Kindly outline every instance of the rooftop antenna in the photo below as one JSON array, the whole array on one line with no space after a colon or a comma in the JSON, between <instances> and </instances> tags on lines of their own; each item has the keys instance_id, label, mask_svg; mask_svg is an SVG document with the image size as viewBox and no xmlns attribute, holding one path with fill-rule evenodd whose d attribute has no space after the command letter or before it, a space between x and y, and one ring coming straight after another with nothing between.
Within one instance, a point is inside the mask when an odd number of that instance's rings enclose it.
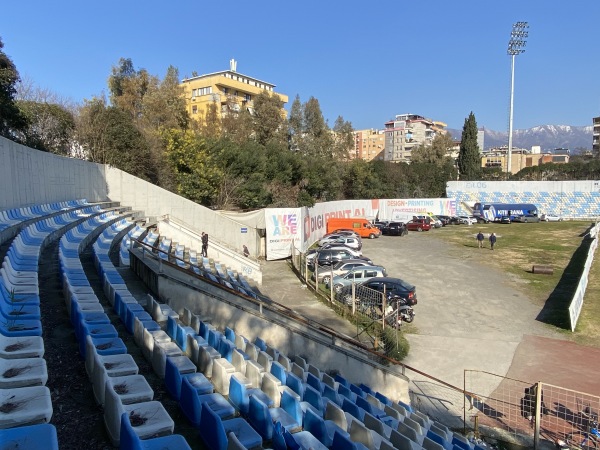
<instances>
[{"instance_id":1,"label":"rooftop antenna","mask_svg":"<svg viewBox=\"0 0 600 450\"><path fill-rule=\"evenodd\" d=\"M230 61L230 71L235 72L236 72L237 65L237 61L236 60L232 58Z\"/></svg>"}]
</instances>

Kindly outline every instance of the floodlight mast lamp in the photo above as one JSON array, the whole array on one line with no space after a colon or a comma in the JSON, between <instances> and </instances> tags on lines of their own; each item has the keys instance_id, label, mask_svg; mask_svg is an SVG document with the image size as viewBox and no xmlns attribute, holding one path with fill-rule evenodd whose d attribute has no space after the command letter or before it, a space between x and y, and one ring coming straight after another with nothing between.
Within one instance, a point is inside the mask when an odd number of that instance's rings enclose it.
<instances>
[{"instance_id":1,"label":"floodlight mast lamp","mask_svg":"<svg viewBox=\"0 0 600 450\"><path fill-rule=\"evenodd\" d=\"M513 127L513 115L514 93L514 79L515 57L520 54L525 52L526 40L528 36L528 22L517 22L513 25L508 47L507 53L511 58L511 82L510 97L508 150L507 157L507 176L508 178L512 168L512 149Z\"/></svg>"}]
</instances>

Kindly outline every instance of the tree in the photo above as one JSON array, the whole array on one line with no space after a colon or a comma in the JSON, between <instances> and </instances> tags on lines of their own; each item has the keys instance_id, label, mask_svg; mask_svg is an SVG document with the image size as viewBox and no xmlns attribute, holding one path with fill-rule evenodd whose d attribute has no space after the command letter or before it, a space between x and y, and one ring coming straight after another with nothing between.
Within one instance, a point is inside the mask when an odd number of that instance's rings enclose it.
<instances>
[{"instance_id":1,"label":"tree","mask_svg":"<svg viewBox=\"0 0 600 450\"><path fill-rule=\"evenodd\" d=\"M16 85L19 80L19 75L17 70L11 59L3 52L4 45L0 37L0 135L9 138L14 138L13 132L25 130L27 122L23 116L15 103Z\"/></svg>"},{"instance_id":2,"label":"tree","mask_svg":"<svg viewBox=\"0 0 600 450\"><path fill-rule=\"evenodd\" d=\"M26 128L19 132L15 133L23 144L33 148L61 155L69 156L74 145L73 139L75 131L75 120L72 112L57 104L29 101L17 101L17 105L21 113L26 119L28 124Z\"/></svg>"},{"instance_id":3,"label":"tree","mask_svg":"<svg viewBox=\"0 0 600 450\"><path fill-rule=\"evenodd\" d=\"M457 162L461 180L475 180L479 179L481 172L481 161L480 150L477 143L477 132L478 132L476 120L472 111L469 116L465 121L463 128L459 156Z\"/></svg>"},{"instance_id":4,"label":"tree","mask_svg":"<svg viewBox=\"0 0 600 450\"><path fill-rule=\"evenodd\" d=\"M444 165L451 159L448 155L448 151L455 145L449 133L442 132L436 134L430 145L421 144L412 151L411 162L424 163L430 163L438 165Z\"/></svg>"},{"instance_id":5,"label":"tree","mask_svg":"<svg viewBox=\"0 0 600 450\"><path fill-rule=\"evenodd\" d=\"M208 150L205 142L190 130L185 131L171 129L163 132L162 136L165 142L166 156L168 162L171 166L176 179L176 192L194 202L208 206L212 205L217 194L217 190L222 174Z\"/></svg>"},{"instance_id":6,"label":"tree","mask_svg":"<svg viewBox=\"0 0 600 450\"><path fill-rule=\"evenodd\" d=\"M344 120L342 116L338 116L334 124L333 130L334 134L333 139L332 155L335 160L347 160L350 156L350 152L354 150L355 147L354 130L351 123Z\"/></svg>"},{"instance_id":7,"label":"tree","mask_svg":"<svg viewBox=\"0 0 600 450\"><path fill-rule=\"evenodd\" d=\"M121 58L117 66L112 68L108 83L111 104L129 113L134 120L138 119L142 114L144 96L145 96L149 88L150 84L157 84L157 78L151 77L145 69L136 71L130 58Z\"/></svg>"},{"instance_id":8,"label":"tree","mask_svg":"<svg viewBox=\"0 0 600 450\"><path fill-rule=\"evenodd\" d=\"M290 114L288 122L289 126L289 141L290 149L297 152L302 146L302 140L304 132L304 107L301 102L298 94L294 100L290 109Z\"/></svg>"},{"instance_id":9,"label":"tree","mask_svg":"<svg viewBox=\"0 0 600 450\"><path fill-rule=\"evenodd\" d=\"M254 97L252 119L254 135L257 142L262 145L267 145L270 141L274 140L278 142L285 142L286 136L286 122L285 118L282 114L282 108L283 104L280 98L277 94L270 95L266 90Z\"/></svg>"}]
</instances>

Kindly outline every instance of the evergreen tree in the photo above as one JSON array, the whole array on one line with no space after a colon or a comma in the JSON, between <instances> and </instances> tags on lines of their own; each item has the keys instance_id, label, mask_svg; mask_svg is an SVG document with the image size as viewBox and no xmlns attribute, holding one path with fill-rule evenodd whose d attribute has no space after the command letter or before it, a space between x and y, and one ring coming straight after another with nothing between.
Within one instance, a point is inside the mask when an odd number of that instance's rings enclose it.
<instances>
[{"instance_id":1,"label":"evergreen tree","mask_svg":"<svg viewBox=\"0 0 600 450\"><path fill-rule=\"evenodd\" d=\"M478 132L476 120L472 111L469 116L465 121L463 128L459 155L457 160L460 177L461 180L474 180L479 179L481 172L481 159L480 150L477 143L477 132Z\"/></svg>"}]
</instances>

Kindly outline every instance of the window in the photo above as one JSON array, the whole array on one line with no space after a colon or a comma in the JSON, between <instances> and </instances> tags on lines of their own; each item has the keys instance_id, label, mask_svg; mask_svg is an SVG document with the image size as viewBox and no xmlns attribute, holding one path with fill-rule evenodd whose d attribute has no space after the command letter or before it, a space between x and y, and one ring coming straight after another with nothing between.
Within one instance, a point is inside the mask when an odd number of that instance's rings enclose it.
<instances>
[{"instance_id":1,"label":"window","mask_svg":"<svg viewBox=\"0 0 600 450\"><path fill-rule=\"evenodd\" d=\"M192 92L192 98L195 98L197 94L197 89L193 89Z\"/></svg>"},{"instance_id":2,"label":"window","mask_svg":"<svg viewBox=\"0 0 600 450\"><path fill-rule=\"evenodd\" d=\"M251 96L252 98L251 94L246 94L245 93L244 98L246 101L250 101L252 100Z\"/></svg>"},{"instance_id":3,"label":"window","mask_svg":"<svg viewBox=\"0 0 600 450\"><path fill-rule=\"evenodd\" d=\"M192 114L197 114L197 107L198 106L194 105L192 107Z\"/></svg>"}]
</instances>

